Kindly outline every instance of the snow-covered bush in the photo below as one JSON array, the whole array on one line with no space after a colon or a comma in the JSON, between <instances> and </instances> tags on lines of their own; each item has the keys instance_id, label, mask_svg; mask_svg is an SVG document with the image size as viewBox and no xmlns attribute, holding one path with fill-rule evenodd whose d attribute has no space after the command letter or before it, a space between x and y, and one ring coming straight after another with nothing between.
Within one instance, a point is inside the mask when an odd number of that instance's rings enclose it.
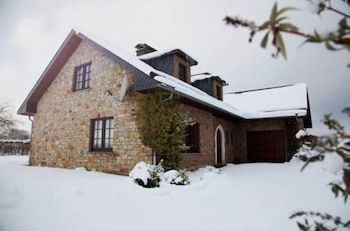
<instances>
[{"instance_id":1,"label":"snow-covered bush","mask_svg":"<svg viewBox=\"0 0 350 231\"><path fill-rule=\"evenodd\" d=\"M180 171L174 170L170 170L166 172L165 172L162 177L167 183L178 185L187 185L190 183L187 175L185 170L178 170Z\"/></svg>"},{"instance_id":2,"label":"snow-covered bush","mask_svg":"<svg viewBox=\"0 0 350 231\"><path fill-rule=\"evenodd\" d=\"M144 162L139 162L139 163L135 165L135 166L129 174L129 177L135 181L138 184L143 187L150 188L159 187L159 184L161 180L161 176L164 172L164 170L160 164L156 165L148 164Z\"/></svg>"},{"instance_id":3,"label":"snow-covered bush","mask_svg":"<svg viewBox=\"0 0 350 231\"><path fill-rule=\"evenodd\" d=\"M132 180L141 186L146 188L150 188L159 187L161 181L171 184L180 185L186 185L190 183L190 182L185 170L170 170L164 173L164 169L160 162L158 165L154 165L143 162L139 162L139 163L135 165L133 169L130 171L129 176Z\"/></svg>"}]
</instances>

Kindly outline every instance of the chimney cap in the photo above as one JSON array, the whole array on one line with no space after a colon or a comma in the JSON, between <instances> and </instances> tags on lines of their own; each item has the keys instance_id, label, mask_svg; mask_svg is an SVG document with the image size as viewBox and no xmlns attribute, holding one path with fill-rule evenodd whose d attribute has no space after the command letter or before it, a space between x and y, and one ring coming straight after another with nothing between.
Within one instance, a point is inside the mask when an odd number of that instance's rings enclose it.
<instances>
[{"instance_id":1,"label":"chimney cap","mask_svg":"<svg viewBox=\"0 0 350 231\"><path fill-rule=\"evenodd\" d=\"M137 56L138 56L150 53L156 51L156 49L152 47L145 43L140 43L136 45L135 44L136 52Z\"/></svg>"}]
</instances>

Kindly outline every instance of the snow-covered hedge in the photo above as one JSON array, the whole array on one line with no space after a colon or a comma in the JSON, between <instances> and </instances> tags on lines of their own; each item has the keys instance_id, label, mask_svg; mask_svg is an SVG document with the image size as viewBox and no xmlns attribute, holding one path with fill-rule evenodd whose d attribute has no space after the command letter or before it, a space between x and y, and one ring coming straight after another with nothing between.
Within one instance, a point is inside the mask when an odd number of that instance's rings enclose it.
<instances>
[{"instance_id":1,"label":"snow-covered hedge","mask_svg":"<svg viewBox=\"0 0 350 231\"><path fill-rule=\"evenodd\" d=\"M157 165L157 166L145 163L146 162L139 162L139 163L135 165L135 166L129 174L130 178L132 179L138 184L143 187L149 188L158 187L161 180L160 178L161 176L164 172L164 170L161 165Z\"/></svg>"},{"instance_id":2,"label":"snow-covered hedge","mask_svg":"<svg viewBox=\"0 0 350 231\"><path fill-rule=\"evenodd\" d=\"M141 186L148 188L159 187L161 181L171 184L180 185L185 185L189 184L189 180L185 170L179 170L181 171L173 170L169 170L166 173L161 165L162 164L154 165L143 162L139 162L130 172L129 177L135 182Z\"/></svg>"},{"instance_id":3,"label":"snow-covered hedge","mask_svg":"<svg viewBox=\"0 0 350 231\"><path fill-rule=\"evenodd\" d=\"M187 175L185 170L179 170L181 171L174 170L170 170L166 172L165 172L162 177L167 183L178 185L187 185L190 183Z\"/></svg>"}]
</instances>

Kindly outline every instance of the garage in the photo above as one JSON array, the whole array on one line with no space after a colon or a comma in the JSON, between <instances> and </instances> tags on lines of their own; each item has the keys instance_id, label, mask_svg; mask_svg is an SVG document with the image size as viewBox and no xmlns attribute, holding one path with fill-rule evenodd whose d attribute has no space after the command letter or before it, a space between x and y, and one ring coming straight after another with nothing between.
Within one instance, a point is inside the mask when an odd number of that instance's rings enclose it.
<instances>
[{"instance_id":1,"label":"garage","mask_svg":"<svg viewBox=\"0 0 350 231\"><path fill-rule=\"evenodd\" d=\"M285 149L284 134L282 130L277 130L275 131L261 131L247 132L247 153L249 162L285 162Z\"/></svg>"}]
</instances>

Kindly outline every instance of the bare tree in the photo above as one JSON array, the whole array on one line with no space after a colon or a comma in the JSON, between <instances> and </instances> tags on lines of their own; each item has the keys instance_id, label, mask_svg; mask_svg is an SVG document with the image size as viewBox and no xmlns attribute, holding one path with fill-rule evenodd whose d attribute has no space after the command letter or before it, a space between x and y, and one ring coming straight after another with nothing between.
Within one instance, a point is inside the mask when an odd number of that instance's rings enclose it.
<instances>
[{"instance_id":1,"label":"bare tree","mask_svg":"<svg viewBox=\"0 0 350 231\"><path fill-rule=\"evenodd\" d=\"M10 107L8 103L0 103L0 134L3 134L7 132L12 128L15 126L16 122L11 113L10 112Z\"/></svg>"}]
</instances>

